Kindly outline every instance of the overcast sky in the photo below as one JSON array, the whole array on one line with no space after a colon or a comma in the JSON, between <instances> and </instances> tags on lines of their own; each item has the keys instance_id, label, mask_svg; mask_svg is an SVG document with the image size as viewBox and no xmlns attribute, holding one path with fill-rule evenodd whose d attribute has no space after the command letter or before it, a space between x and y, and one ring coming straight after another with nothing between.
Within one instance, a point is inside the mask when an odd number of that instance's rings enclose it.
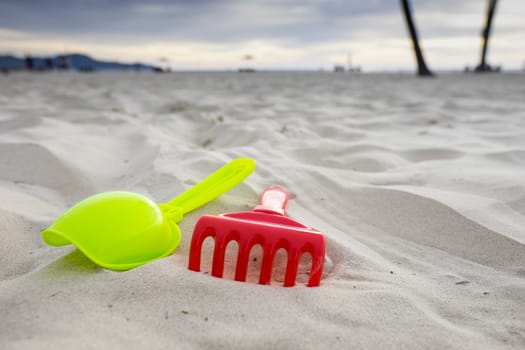
<instances>
[{"instance_id":1,"label":"overcast sky","mask_svg":"<svg viewBox=\"0 0 525 350\"><path fill-rule=\"evenodd\" d=\"M331 69L334 64L346 64L350 53L353 65L360 65L365 71L384 70L413 69L414 63L405 23L401 13L398 0L205 0L183 1L154 0L150 1L126 0L0 0L0 52L32 55L78 52L90 54L96 58L159 64L161 57L166 57L173 69L235 69L241 66L252 66L256 68L299 69ZM432 69L461 69L466 65L474 66L479 61L480 39L486 4L485 0L412 0L415 17L427 62ZM525 0L500 0L496 10L488 60L492 64L509 69L521 69L525 62ZM255 58L248 62L242 58L249 53Z\"/></svg>"}]
</instances>

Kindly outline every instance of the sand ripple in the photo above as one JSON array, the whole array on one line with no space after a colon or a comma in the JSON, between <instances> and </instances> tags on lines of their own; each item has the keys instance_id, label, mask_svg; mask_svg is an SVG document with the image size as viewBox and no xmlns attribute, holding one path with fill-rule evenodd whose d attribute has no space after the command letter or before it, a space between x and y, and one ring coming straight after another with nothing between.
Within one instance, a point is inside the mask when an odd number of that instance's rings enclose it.
<instances>
[{"instance_id":1,"label":"sand ripple","mask_svg":"<svg viewBox=\"0 0 525 350\"><path fill-rule=\"evenodd\" d=\"M255 345L264 348L521 348L525 342L525 137L523 76L443 76L432 81L402 75L346 75L294 73L241 75L232 73L150 75L124 74L13 74L0 79L0 194L4 200L0 207L0 348L76 347L83 343L102 348L163 348L170 343L182 348L251 348ZM257 170L245 183L205 207L187 215L180 225L183 234L181 245L172 256L121 274L101 269L70 248L49 248L40 240L40 229L76 200L103 190L126 189L143 193L158 201L169 200L228 160L242 155L257 159ZM326 233L328 262L321 288L280 288L284 263L277 264L272 287L231 281L235 247L230 251L225 280L186 270L188 248L193 226L201 214L248 210L258 201L259 193L270 184L286 186L292 194L288 210L289 215ZM250 280L256 281L260 259L251 260ZM495 87L487 100L487 86ZM211 248L204 252L209 263ZM306 268L299 281L307 280Z\"/></svg>"}]
</instances>

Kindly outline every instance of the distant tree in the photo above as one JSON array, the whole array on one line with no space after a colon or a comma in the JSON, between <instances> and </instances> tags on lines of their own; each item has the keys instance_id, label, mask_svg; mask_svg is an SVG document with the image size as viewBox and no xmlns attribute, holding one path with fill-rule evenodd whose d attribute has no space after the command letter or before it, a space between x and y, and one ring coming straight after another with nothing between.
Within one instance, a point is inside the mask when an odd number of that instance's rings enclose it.
<instances>
[{"instance_id":1,"label":"distant tree","mask_svg":"<svg viewBox=\"0 0 525 350\"><path fill-rule=\"evenodd\" d=\"M29 71L32 71L34 67L34 61L31 55L27 55L25 58L26 69Z\"/></svg>"},{"instance_id":2,"label":"distant tree","mask_svg":"<svg viewBox=\"0 0 525 350\"><path fill-rule=\"evenodd\" d=\"M65 55L61 55L59 56L58 57L58 68L62 70L68 70L69 68L69 64L68 59Z\"/></svg>"},{"instance_id":3,"label":"distant tree","mask_svg":"<svg viewBox=\"0 0 525 350\"><path fill-rule=\"evenodd\" d=\"M49 57L45 59L45 69L48 70L53 70L54 66L52 58L49 58Z\"/></svg>"},{"instance_id":4,"label":"distant tree","mask_svg":"<svg viewBox=\"0 0 525 350\"><path fill-rule=\"evenodd\" d=\"M433 74L427 66L423 57L423 54L419 44L417 32L412 17L410 6L408 0L401 0L401 4L404 15L412 42L414 51L417 61L418 70L417 74L420 76L433 76Z\"/></svg>"}]
</instances>

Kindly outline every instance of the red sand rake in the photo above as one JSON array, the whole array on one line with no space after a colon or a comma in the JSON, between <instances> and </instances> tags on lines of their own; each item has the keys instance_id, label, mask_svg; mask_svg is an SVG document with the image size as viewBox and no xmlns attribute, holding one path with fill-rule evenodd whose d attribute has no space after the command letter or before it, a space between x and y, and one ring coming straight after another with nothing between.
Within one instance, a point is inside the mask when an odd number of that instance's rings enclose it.
<instances>
[{"instance_id":1,"label":"red sand rake","mask_svg":"<svg viewBox=\"0 0 525 350\"><path fill-rule=\"evenodd\" d=\"M252 211L244 212L227 213L218 215L204 215L198 221L194 230L190 248L188 269L195 271L200 271L201 253L203 242L208 237L213 237L215 241L211 275L222 278L223 274L226 247L230 241L235 240L239 246L235 276L235 281L246 281L250 251L254 245L259 244L263 249L263 256L259 278L259 284L269 284L271 279L273 260L277 251L283 247L286 251L288 257L284 281L284 287L294 286L298 270L299 260L303 253L309 253L312 261L309 281L307 285L311 287L318 286L322 276L325 254L326 241L324 235L319 231L300 223L285 216L285 207L288 201L289 194L286 189L276 186L269 186L263 193L259 204Z\"/></svg>"}]
</instances>

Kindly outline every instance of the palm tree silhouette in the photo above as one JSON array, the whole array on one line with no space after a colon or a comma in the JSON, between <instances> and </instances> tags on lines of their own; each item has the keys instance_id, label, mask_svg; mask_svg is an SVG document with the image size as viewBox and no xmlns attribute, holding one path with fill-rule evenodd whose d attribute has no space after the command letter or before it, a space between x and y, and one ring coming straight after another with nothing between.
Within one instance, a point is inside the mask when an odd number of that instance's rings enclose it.
<instances>
[{"instance_id":1,"label":"palm tree silhouette","mask_svg":"<svg viewBox=\"0 0 525 350\"><path fill-rule=\"evenodd\" d=\"M401 4L412 42L414 51L417 61L418 70L417 74L420 76L433 76L433 74L427 66L423 57L423 54L419 44L417 33L412 17L410 6L408 0L401 0Z\"/></svg>"},{"instance_id":2,"label":"palm tree silhouette","mask_svg":"<svg viewBox=\"0 0 525 350\"><path fill-rule=\"evenodd\" d=\"M488 43L491 31L492 21L495 11L497 0L488 0L486 19L485 27L482 32L482 48L480 62L478 66L475 69L476 72L487 72L500 71L499 67L494 68L487 63L486 60L487 51L488 47Z\"/></svg>"}]
</instances>

